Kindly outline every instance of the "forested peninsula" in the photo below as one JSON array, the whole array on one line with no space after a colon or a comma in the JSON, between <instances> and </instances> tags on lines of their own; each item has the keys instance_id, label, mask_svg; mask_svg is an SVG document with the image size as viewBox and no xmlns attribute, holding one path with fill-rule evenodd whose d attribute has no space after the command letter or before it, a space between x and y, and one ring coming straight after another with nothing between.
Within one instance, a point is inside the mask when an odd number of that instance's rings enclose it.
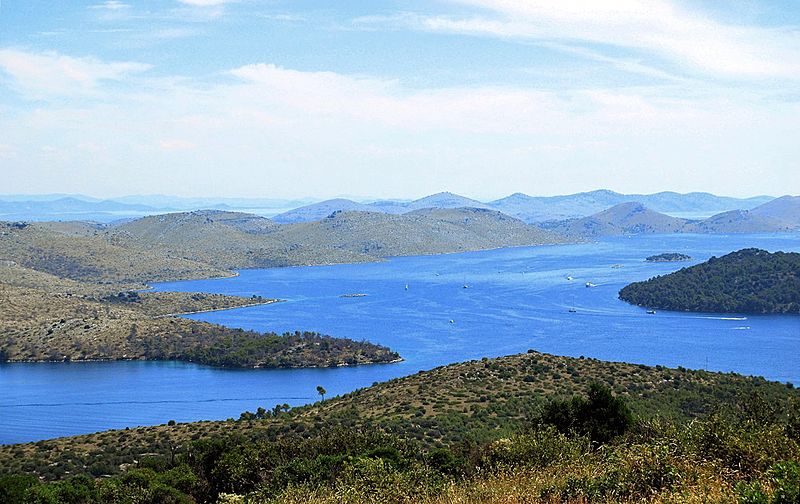
<instances>
[{"instance_id":1,"label":"forested peninsula","mask_svg":"<svg viewBox=\"0 0 800 504\"><path fill-rule=\"evenodd\" d=\"M800 314L800 254L779 252L771 253L760 249L750 248L734 252L718 258L713 256L706 262L671 273L628 285L620 291L619 298L636 305L667 310L725 313L776 314Z\"/></svg>"}]
</instances>

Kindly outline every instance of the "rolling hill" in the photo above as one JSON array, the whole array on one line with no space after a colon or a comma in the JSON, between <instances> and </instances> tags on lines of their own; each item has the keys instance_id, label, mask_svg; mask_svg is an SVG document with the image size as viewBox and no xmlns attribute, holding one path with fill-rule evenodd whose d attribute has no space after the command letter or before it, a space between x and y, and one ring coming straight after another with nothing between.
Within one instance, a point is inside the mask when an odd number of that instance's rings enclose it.
<instances>
[{"instance_id":1,"label":"rolling hill","mask_svg":"<svg viewBox=\"0 0 800 504\"><path fill-rule=\"evenodd\" d=\"M242 268L371 261L390 256L446 253L502 247L555 243L565 241L553 234L494 211L474 209L455 209L451 210L422 210L399 215L370 212L336 212L318 221L279 225L261 217L227 212L205 211L146 217L110 228L108 234L111 243L154 250L166 251L169 255L229 268Z\"/></svg>"},{"instance_id":2,"label":"rolling hill","mask_svg":"<svg viewBox=\"0 0 800 504\"><path fill-rule=\"evenodd\" d=\"M0 260L11 261L21 266L68 279L91 282L134 283L172 279L192 279L231 275L227 270L168 254L160 249L148 249L132 245L124 246L110 242L105 235L91 226L69 223L18 223L0 222Z\"/></svg>"},{"instance_id":3,"label":"rolling hill","mask_svg":"<svg viewBox=\"0 0 800 504\"><path fill-rule=\"evenodd\" d=\"M592 238L602 236L628 235L648 233L670 233L679 232L685 227L687 220L676 218L650 210L640 203L634 202L628 202L616 205L611 208L588 217L555 223L547 227L551 231L571 237L581 237Z\"/></svg>"},{"instance_id":4,"label":"rolling hill","mask_svg":"<svg viewBox=\"0 0 800 504\"><path fill-rule=\"evenodd\" d=\"M568 237L579 238L594 238L602 236L631 235L646 233L674 233L678 232L693 233L765 233L800 231L800 197L785 196L748 210L736 210L723 212L702 220L692 220L673 217L653 210L638 202L625 202L585 218L540 223L541 227Z\"/></svg>"},{"instance_id":5,"label":"rolling hill","mask_svg":"<svg viewBox=\"0 0 800 504\"><path fill-rule=\"evenodd\" d=\"M790 406L799 396L793 388L754 377L554 356L531 351L525 354L457 363L378 384L338 397L295 409L280 404L241 414L240 419L135 428L0 447L0 489L24 486L47 495L92 495L81 502L104 502L107 495L171 497L142 502L288 502L737 502L736 495L753 494L762 482L778 487L774 495L793 490L792 462L782 467L774 464L796 459L800 449L794 435L798 415ZM572 407L583 404L593 425L604 425L610 414L632 412L638 420L626 422L613 438L599 442L557 420L573 421ZM27 472L28 480L1 478ZM545 414L555 411L557 424Z\"/></svg>"},{"instance_id":6,"label":"rolling hill","mask_svg":"<svg viewBox=\"0 0 800 504\"><path fill-rule=\"evenodd\" d=\"M347 199L341 198L333 199L300 207L272 217L275 222L284 223L308 222L322 219L337 211L357 211L393 214L400 214L422 209L435 208L453 209L458 208L490 208L489 206L481 202L448 192L442 192L412 201L384 200L366 203L360 203Z\"/></svg>"}]
</instances>

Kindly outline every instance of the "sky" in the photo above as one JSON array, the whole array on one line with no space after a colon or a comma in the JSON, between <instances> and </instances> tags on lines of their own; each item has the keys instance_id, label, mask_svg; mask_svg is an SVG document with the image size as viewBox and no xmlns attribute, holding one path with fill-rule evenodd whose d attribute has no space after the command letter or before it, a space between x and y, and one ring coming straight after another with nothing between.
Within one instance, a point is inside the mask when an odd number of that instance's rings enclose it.
<instances>
[{"instance_id":1,"label":"sky","mask_svg":"<svg viewBox=\"0 0 800 504\"><path fill-rule=\"evenodd\" d=\"M141 194L278 198L315 197L414 198L445 190L484 200L519 192L535 195L566 194L602 188L631 193L707 191L730 196L800 194L800 3L795 1L549 0L308 1L256 0L1 0L0 5L0 193L78 193L101 197Z\"/></svg>"}]
</instances>

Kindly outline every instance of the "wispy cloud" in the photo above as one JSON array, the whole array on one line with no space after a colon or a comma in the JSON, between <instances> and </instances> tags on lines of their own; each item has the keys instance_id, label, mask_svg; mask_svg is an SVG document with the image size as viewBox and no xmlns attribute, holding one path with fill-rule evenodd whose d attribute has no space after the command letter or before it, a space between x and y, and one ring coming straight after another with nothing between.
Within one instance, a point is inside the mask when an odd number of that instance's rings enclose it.
<instances>
[{"instance_id":1,"label":"wispy cloud","mask_svg":"<svg viewBox=\"0 0 800 504\"><path fill-rule=\"evenodd\" d=\"M130 75L148 70L150 65L133 62L105 62L92 57L72 57L53 52L32 52L16 49L0 49L0 70L11 77L14 87L27 96L40 97L54 95L60 96L77 95L84 95L97 89L99 82L121 80Z\"/></svg>"},{"instance_id":2,"label":"wispy cloud","mask_svg":"<svg viewBox=\"0 0 800 504\"><path fill-rule=\"evenodd\" d=\"M790 28L772 28L723 24L695 11L690 11L676 3L665 0L642 2L631 0L602 1L588 0L557 2L546 0L452 0L457 4L477 10L465 15L437 15L403 13L392 16L356 18L353 23L362 26L379 24L400 25L424 31L487 36L579 47L590 43L596 51L612 48L633 51L641 57L649 57L656 65L663 62L692 71L728 78L779 78L800 79L800 37L797 31Z\"/></svg>"},{"instance_id":3,"label":"wispy cloud","mask_svg":"<svg viewBox=\"0 0 800 504\"><path fill-rule=\"evenodd\" d=\"M90 6L89 9L100 10L109 10L113 11L126 10L132 7L128 4L118 0L106 0L106 1L96 4Z\"/></svg>"}]
</instances>

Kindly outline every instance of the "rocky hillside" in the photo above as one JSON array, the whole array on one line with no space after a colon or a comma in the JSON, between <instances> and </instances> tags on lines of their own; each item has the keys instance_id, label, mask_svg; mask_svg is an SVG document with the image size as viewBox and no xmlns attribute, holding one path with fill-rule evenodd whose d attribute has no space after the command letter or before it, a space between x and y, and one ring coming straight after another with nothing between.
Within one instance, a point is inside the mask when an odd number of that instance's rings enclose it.
<instances>
[{"instance_id":1,"label":"rocky hillside","mask_svg":"<svg viewBox=\"0 0 800 504\"><path fill-rule=\"evenodd\" d=\"M446 253L511 246L532 245L563 242L562 238L495 211L460 208L451 210L433 209L395 215L373 212L336 212L318 221L279 225L264 218L252 215L210 211L169 214L143 218L108 229L107 235L111 244L163 251L169 255L229 268L242 268L371 261L390 256Z\"/></svg>"},{"instance_id":2,"label":"rocky hillside","mask_svg":"<svg viewBox=\"0 0 800 504\"><path fill-rule=\"evenodd\" d=\"M63 278L81 281L115 283L136 283L172 279L190 279L229 275L230 273L207 263L202 263L169 253L163 249L142 247L133 243L120 244L108 239L106 235L89 226L76 224L30 223L0 222L0 261L9 261L21 266Z\"/></svg>"}]
</instances>

